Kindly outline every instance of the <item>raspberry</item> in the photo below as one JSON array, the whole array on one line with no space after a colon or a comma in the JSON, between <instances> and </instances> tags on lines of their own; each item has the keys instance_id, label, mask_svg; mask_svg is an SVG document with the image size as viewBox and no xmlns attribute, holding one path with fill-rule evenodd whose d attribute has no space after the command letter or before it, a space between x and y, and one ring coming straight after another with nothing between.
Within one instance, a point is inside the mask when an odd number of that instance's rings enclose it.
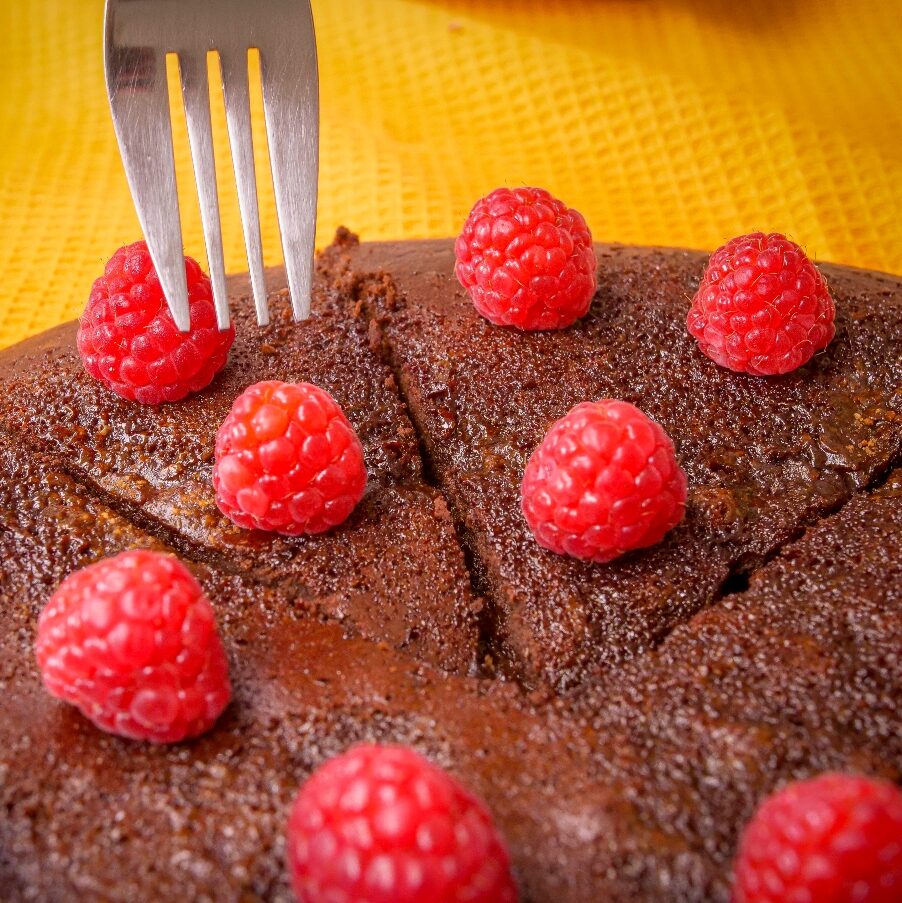
<instances>
[{"instance_id":1,"label":"raspberry","mask_svg":"<svg viewBox=\"0 0 902 903\"><path fill-rule=\"evenodd\" d=\"M814 903L898 903L902 898L902 791L888 782L829 772L814 779L797 782L772 795L763 803L745 829L735 866L733 903L783 903L787 901L810 901Z\"/></svg>"},{"instance_id":2,"label":"raspberry","mask_svg":"<svg viewBox=\"0 0 902 903\"><path fill-rule=\"evenodd\" d=\"M324 390L307 383L295 384L272 381L254 384L237 398L217 435L213 479L219 509L239 526L291 535L312 534L326 531L346 520L362 496L367 478L361 442L337 402Z\"/></svg>"},{"instance_id":3,"label":"raspberry","mask_svg":"<svg viewBox=\"0 0 902 903\"><path fill-rule=\"evenodd\" d=\"M185 257L191 324L189 333L179 332L170 314L144 241L120 248L106 264L104 275L95 281L78 329L77 344L86 371L125 399L153 405L177 401L206 387L225 364L235 334L232 326L222 332L218 330L210 283L194 259Z\"/></svg>"},{"instance_id":4,"label":"raspberry","mask_svg":"<svg viewBox=\"0 0 902 903\"><path fill-rule=\"evenodd\" d=\"M468 793L455 779L408 748L365 745L357 747L319 768L299 790L287 827L289 869L299 903L346 900L361 903L458 903L512 903L517 899L507 851L484 805Z\"/></svg>"},{"instance_id":5,"label":"raspberry","mask_svg":"<svg viewBox=\"0 0 902 903\"><path fill-rule=\"evenodd\" d=\"M557 553L604 564L627 551L655 544L683 518L687 487L686 476L676 461L673 444L661 426L629 403L613 400L580 403L551 427L528 461L522 483L522 510L539 544Z\"/></svg>"},{"instance_id":6,"label":"raspberry","mask_svg":"<svg viewBox=\"0 0 902 903\"><path fill-rule=\"evenodd\" d=\"M103 730L129 738L170 744L208 731L232 697L225 654L216 627L213 609L196 580L182 563L170 556L146 550L124 552L68 575L48 601L39 618L36 653L45 686L51 694L78 707L86 717Z\"/></svg>"},{"instance_id":7,"label":"raspberry","mask_svg":"<svg viewBox=\"0 0 902 903\"><path fill-rule=\"evenodd\" d=\"M765 235L759 232L732 239L712 255L688 315L688 328L706 355L724 368L756 375L774 375L790 372L808 361L817 352L827 347L834 335L835 305L822 275L798 245L779 234Z\"/></svg>"},{"instance_id":8,"label":"raspberry","mask_svg":"<svg viewBox=\"0 0 902 903\"><path fill-rule=\"evenodd\" d=\"M565 328L587 313L595 291L596 265L591 234L582 215L540 188L501 189L476 202L455 245L457 275L480 314L496 325L517 327L522 330L548 330Z\"/></svg>"}]
</instances>

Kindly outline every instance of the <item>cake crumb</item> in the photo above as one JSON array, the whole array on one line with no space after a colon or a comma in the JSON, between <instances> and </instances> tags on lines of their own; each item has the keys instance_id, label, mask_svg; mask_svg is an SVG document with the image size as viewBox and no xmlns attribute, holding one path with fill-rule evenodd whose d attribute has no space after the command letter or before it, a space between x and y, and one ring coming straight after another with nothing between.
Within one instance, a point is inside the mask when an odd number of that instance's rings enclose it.
<instances>
[{"instance_id":1,"label":"cake crumb","mask_svg":"<svg viewBox=\"0 0 902 903\"><path fill-rule=\"evenodd\" d=\"M433 507L435 515L439 520L446 522L451 522L451 516L446 502L443 496L437 494L433 501Z\"/></svg>"},{"instance_id":2,"label":"cake crumb","mask_svg":"<svg viewBox=\"0 0 902 903\"><path fill-rule=\"evenodd\" d=\"M372 352L378 355L382 349L382 331L378 324L372 319L369 324L368 333L368 338L369 346Z\"/></svg>"}]
</instances>

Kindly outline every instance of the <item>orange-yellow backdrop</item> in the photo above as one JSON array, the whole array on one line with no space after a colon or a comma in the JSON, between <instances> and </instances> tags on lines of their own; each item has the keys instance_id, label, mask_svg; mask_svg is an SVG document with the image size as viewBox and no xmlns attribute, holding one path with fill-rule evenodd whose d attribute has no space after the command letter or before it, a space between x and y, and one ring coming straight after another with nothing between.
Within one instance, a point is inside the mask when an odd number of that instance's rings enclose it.
<instances>
[{"instance_id":1,"label":"orange-yellow backdrop","mask_svg":"<svg viewBox=\"0 0 902 903\"><path fill-rule=\"evenodd\" d=\"M787 231L819 258L902 272L902 18L897 0L559 0L314 0L321 66L322 120L319 245L343 222L370 239L453 234L476 197L501 184L542 184L585 213L597 238L711 248L732 234L758 227ZM78 313L107 255L138 234L109 119L101 66L102 0L1 0L0 16L0 346ZM223 177L228 268L243 269L241 235L232 188ZM199 219L194 203L183 205L186 251L204 257ZM264 238L270 262L280 257L270 193L263 192ZM180 143L180 186L191 189L189 159Z\"/></svg>"}]
</instances>

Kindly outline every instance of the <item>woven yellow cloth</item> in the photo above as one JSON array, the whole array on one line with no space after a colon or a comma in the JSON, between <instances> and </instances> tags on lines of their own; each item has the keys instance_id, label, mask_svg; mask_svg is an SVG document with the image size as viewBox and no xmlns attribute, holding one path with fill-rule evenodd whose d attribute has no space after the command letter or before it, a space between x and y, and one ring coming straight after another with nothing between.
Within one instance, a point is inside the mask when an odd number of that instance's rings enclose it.
<instances>
[{"instance_id":1,"label":"woven yellow cloth","mask_svg":"<svg viewBox=\"0 0 902 903\"><path fill-rule=\"evenodd\" d=\"M713 248L734 234L758 228L786 231L819 258L902 272L902 21L898 0L563 0L317 0L314 4L321 66L322 120L319 244L327 243L337 224L346 224L368 239L454 235L477 197L502 184L545 186L584 213L597 239ZM1 0L0 16L0 347L79 313L103 262L119 245L140 237L113 136L103 82L101 58L102 0ZM182 122L177 124L177 153L187 254L205 257ZM227 265L233 270L245 268L234 190L222 172ZM263 194L262 215L268 263L280 255L270 189ZM221 114L216 125L221 148L227 143Z\"/></svg>"}]
</instances>

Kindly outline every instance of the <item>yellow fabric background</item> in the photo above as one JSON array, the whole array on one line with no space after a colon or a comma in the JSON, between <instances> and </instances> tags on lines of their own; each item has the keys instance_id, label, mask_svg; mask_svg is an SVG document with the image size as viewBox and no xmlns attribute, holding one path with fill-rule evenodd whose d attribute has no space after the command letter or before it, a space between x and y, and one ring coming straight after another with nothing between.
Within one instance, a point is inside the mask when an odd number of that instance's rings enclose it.
<instances>
[{"instance_id":1,"label":"yellow fabric background","mask_svg":"<svg viewBox=\"0 0 902 903\"><path fill-rule=\"evenodd\" d=\"M786 231L818 257L902 273L902 13L898 0L524 0L314 0L321 68L322 120L319 245L343 222L370 239L455 234L474 199L500 184L541 184L584 212L597 239L712 247L734 234L758 227ZM108 255L139 234L111 128L101 66L102 0L0 0L0 346L77 314ZM221 171L225 208L225 243L229 269L245 269L234 191ZM203 260L203 243L195 201L182 204L187 252ZM280 257L270 189L263 197L264 240L270 263ZM190 163L182 140L178 157L180 186L191 191ZM220 146L227 141L219 117Z\"/></svg>"}]
</instances>

